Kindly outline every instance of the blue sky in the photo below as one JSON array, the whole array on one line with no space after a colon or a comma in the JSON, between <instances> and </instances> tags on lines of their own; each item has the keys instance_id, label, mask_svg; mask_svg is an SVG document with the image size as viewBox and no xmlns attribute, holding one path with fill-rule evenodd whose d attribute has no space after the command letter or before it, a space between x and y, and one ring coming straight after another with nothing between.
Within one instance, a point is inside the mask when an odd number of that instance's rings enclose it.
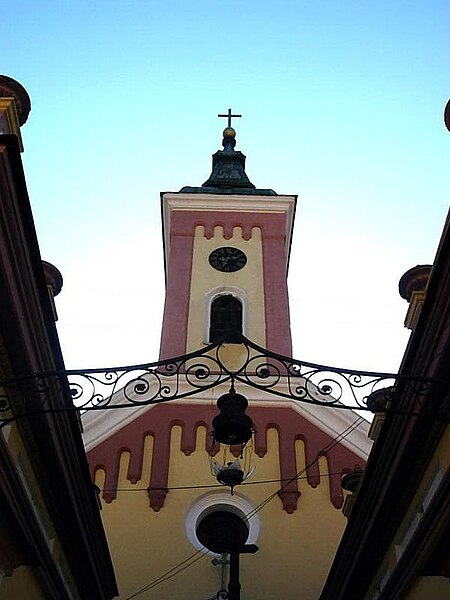
<instances>
[{"instance_id":1,"label":"blue sky","mask_svg":"<svg viewBox=\"0 0 450 600\"><path fill-rule=\"evenodd\" d=\"M184 185L200 185L209 176L212 153L219 149L223 124L216 115L230 107L244 116L236 125L238 148L247 155L247 173L256 186L299 195L289 277L295 356L312 361L378 370L396 370L408 338L402 324L407 304L397 296L398 278L411 266L432 261L449 204L449 135L442 123L442 112L450 92L450 8L445 1L231 1L226 3L166 1L17 2L1 15L2 72L22 82L33 100L29 122L23 127L25 171L43 257L61 268L65 286L58 300L60 338L68 367L88 367L139 362L157 359L164 288L162 269L159 191L177 191Z\"/></svg>"}]
</instances>

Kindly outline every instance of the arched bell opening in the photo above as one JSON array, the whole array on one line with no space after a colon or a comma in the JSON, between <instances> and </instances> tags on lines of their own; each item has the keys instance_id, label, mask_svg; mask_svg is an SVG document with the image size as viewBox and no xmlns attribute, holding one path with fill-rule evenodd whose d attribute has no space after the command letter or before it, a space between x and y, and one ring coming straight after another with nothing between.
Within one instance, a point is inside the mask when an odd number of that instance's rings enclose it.
<instances>
[{"instance_id":1,"label":"arched bell opening","mask_svg":"<svg viewBox=\"0 0 450 600\"><path fill-rule=\"evenodd\" d=\"M230 294L217 296L211 304L210 315L210 322L209 339L210 343L222 342L231 343L241 343L243 330L243 309L241 301L236 297Z\"/></svg>"}]
</instances>

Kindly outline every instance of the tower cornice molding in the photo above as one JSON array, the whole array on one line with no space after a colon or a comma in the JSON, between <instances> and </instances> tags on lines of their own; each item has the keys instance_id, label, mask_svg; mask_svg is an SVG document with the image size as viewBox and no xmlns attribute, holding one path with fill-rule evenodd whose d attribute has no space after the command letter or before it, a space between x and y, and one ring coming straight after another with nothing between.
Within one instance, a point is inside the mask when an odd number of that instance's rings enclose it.
<instances>
[{"instance_id":1,"label":"tower cornice molding","mask_svg":"<svg viewBox=\"0 0 450 600\"><path fill-rule=\"evenodd\" d=\"M232 195L210 194L200 194L177 192L163 192L160 197L166 199L167 207L173 210L184 210L193 211L197 210L208 211L230 211L261 212L265 213L280 212L291 214L293 220L297 199L297 195L260 196L256 195Z\"/></svg>"}]
</instances>

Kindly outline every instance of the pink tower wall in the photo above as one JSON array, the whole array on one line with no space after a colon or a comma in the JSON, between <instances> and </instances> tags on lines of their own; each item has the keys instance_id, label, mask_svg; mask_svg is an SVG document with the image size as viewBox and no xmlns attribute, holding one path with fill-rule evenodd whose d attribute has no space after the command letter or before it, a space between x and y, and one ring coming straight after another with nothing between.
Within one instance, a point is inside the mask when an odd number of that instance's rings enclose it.
<instances>
[{"instance_id":1,"label":"pink tower wall","mask_svg":"<svg viewBox=\"0 0 450 600\"><path fill-rule=\"evenodd\" d=\"M205 238L212 239L215 226L223 227L225 240L231 239L234 227L241 227L243 239L250 239L252 228L257 227L261 229L262 245L266 325L266 345L271 351L290 356L292 352L286 272L287 268L286 243L286 216L282 214L190 211L174 211L171 218L170 249L167 266L167 284L160 352L161 359L183 355L186 351L194 234L197 225L204 226Z\"/></svg>"}]
</instances>

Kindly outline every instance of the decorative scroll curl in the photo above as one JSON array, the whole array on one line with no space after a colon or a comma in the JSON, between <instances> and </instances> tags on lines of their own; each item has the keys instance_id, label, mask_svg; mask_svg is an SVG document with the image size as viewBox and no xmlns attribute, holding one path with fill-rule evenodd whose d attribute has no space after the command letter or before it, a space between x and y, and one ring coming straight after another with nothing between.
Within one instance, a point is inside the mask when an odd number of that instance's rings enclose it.
<instances>
[{"instance_id":1,"label":"decorative scroll curl","mask_svg":"<svg viewBox=\"0 0 450 600\"><path fill-rule=\"evenodd\" d=\"M213 344L195 352L174 358L141 365L103 369L74 370L30 375L24 378L0 382L0 427L18 418L71 410L82 411L136 407L196 396L221 384L232 381L259 390L265 394L320 406L385 413L392 412L410 415L429 415L440 420L450 420L450 383L422 377L342 369L297 360L271 352L242 337L241 344Z\"/></svg>"},{"instance_id":2,"label":"decorative scroll curl","mask_svg":"<svg viewBox=\"0 0 450 600\"><path fill-rule=\"evenodd\" d=\"M436 419L448 421L450 416L450 381L441 381L424 377L346 369L321 365L298 360L271 352L255 344L249 340L243 339L243 346L246 350L246 358L241 369L233 373L234 380L278 397L321 406L383 413L391 412L410 415L431 415Z\"/></svg>"}]
</instances>

